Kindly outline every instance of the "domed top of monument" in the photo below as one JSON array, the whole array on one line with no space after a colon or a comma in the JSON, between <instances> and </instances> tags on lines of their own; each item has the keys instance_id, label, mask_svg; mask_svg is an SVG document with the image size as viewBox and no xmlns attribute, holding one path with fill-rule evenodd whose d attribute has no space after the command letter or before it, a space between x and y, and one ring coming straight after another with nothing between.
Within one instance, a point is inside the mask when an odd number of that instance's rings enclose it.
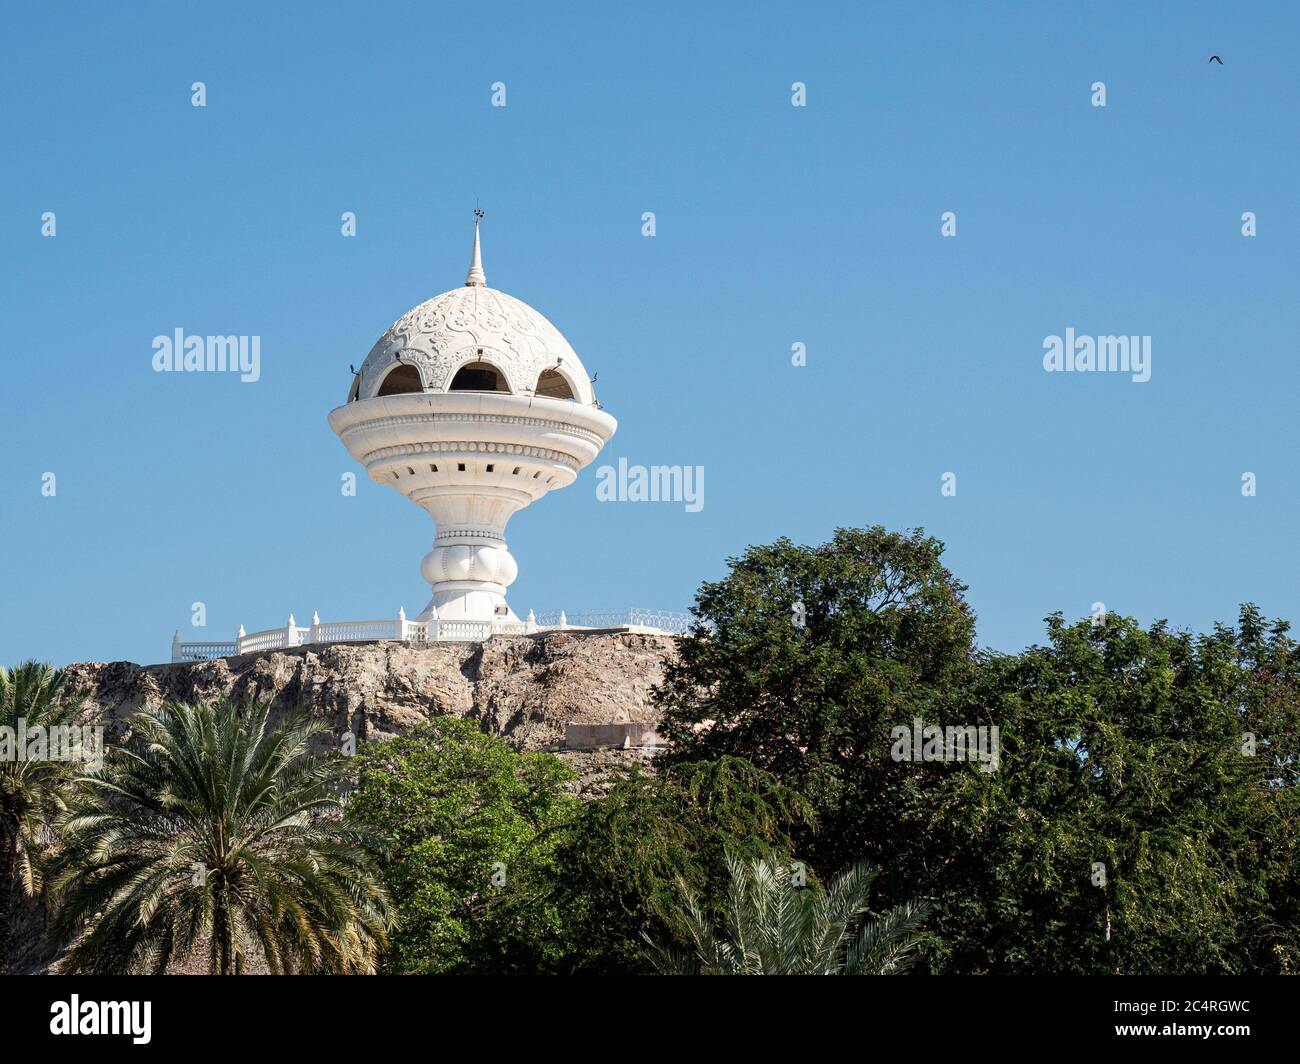
<instances>
[{"instance_id":1,"label":"domed top of monument","mask_svg":"<svg viewBox=\"0 0 1300 1064\"><path fill-rule=\"evenodd\" d=\"M478 220L476 217L471 265L464 285L433 297L408 311L392 325L374 345L353 382L348 401L415 392L444 393L451 391L492 392L594 404L594 394L585 368L563 335L537 310L509 294L487 287L482 264Z\"/></svg>"}]
</instances>

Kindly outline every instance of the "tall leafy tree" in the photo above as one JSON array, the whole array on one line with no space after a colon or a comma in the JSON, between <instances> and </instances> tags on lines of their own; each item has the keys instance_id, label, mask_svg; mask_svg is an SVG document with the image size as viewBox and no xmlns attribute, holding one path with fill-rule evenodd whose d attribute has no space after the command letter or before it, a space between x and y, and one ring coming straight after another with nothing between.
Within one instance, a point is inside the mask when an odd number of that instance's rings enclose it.
<instances>
[{"instance_id":1,"label":"tall leafy tree","mask_svg":"<svg viewBox=\"0 0 1300 1064\"><path fill-rule=\"evenodd\" d=\"M60 965L65 972L107 974L165 970L171 962L191 958L205 945L212 974L239 974L256 955L271 972L373 972L386 939L389 922L387 896L376 875L374 838L341 819L340 784L346 769L341 755L311 752L322 725L298 715L272 727L268 706L223 704L170 704L131 717L131 740L108 750L102 771L81 777L83 792L59 826L63 850L52 885L60 903L54 929L72 944Z\"/></svg>"},{"instance_id":2,"label":"tall leafy tree","mask_svg":"<svg viewBox=\"0 0 1300 1064\"><path fill-rule=\"evenodd\" d=\"M49 735L59 727L76 725L80 714L80 704L60 697L67 674L46 664L27 661L8 671L0 666L0 725L13 737L0 752L0 973L7 972L16 902L20 891L31 897L40 887L42 835L64 808L72 762L52 758L47 742L44 753L29 759L27 749L18 750L19 736Z\"/></svg>"},{"instance_id":3,"label":"tall leafy tree","mask_svg":"<svg viewBox=\"0 0 1300 1064\"><path fill-rule=\"evenodd\" d=\"M348 819L381 837L392 857L384 869L398 918L386 967L400 973L500 973L550 970L562 951L561 914L553 897L555 830L573 815L580 801L565 788L573 775L553 754L516 752L504 739L483 732L474 721L444 716L392 740L370 745L357 759L358 788L349 800Z\"/></svg>"},{"instance_id":4,"label":"tall leafy tree","mask_svg":"<svg viewBox=\"0 0 1300 1064\"><path fill-rule=\"evenodd\" d=\"M882 826L865 819L856 798L888 772L889 727L943 711L975 670L974 618L963 597L964 587L941 563L942 544L919 531L903 535L875 528L838 530L829 543L806 548L786 539L747 550L721 580L702 585L693 610L698 621L656 695L665 716L660 730L671 740L670 765L729 756L744 758L807 797L817 809L818 831L798 837L799 853L825 869L843 868L861 858L870 834Z\"/></svg>"},{"instance_id":5,"label":"tall leafy tree","mask_svg":"<svg viewBox=\"0 0 1300 1064\"><path fill-rule=\"evenodd\" d=\"M1048 618L1049 643L1014 656L990 655L970 699L1002 722L1003 763L996 774L946 773L905 834L908 845L887 847L905 876L920 878L940 867L925 852L939 809L951 853L935 884L946 897L936 921L936 962L958 971L1129 973L1295 972L1300 968L1300 776L1300 657L1283 624L1266 624L1254 606L1245 606L1236 629L1219 625L1210 634L1194 635L1111 615L1102 623Z\"/></svg>"}]
</instances>

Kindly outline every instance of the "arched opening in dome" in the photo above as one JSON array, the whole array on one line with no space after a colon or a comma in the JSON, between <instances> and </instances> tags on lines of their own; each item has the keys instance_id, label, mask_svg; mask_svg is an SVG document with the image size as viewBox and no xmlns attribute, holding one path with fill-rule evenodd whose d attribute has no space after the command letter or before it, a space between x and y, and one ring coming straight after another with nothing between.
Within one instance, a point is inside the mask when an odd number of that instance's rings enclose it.
<instances>
[{"instance_id":1,"label":"arched opening in dome","mask_svg":"<svg viewBox=\"0 0 1300 1064\"><path fill-rule=\"evenodd\" d=\"M509 392L504 376L497 368L486 362L476 361L463 366L454 376L448 391L499 392Z\"/></svg>"},{"instance_id":2,"label":"arched opening in dome","mask_svg":"<svg viewBox=\"0 0 1300 1064\"><path fill-rule=\"evenodd\" d=\"M384 378L376 397L380 397L424 391L423 384L418 371L415 367L407 364L397 364Z\"/></svg>"},{"instance_id":3,"label":"arched opening in dome","mask_svg":"<svg viewBox=\"0 0 1300 1064\"><path fill-rule=\"evenodd\" d=\"M536 383L535 396L566 400L574 400L575 396L567 379L553 368L548 368L541 373Z\"/></svg>"}]
</instances>

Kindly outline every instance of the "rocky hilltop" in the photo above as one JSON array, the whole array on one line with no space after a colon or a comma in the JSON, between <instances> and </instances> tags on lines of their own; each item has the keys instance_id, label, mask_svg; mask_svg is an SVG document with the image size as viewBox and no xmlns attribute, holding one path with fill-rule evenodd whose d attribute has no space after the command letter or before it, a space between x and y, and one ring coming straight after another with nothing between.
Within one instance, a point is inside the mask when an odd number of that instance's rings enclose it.
<instances>
[{"instance_id":1,"label":"rocky hilltop","mask_svg":"<svg viewBox=\"0 0 1300 1064\"><path fill-rule=\"evenodd\" d=\"M479 720L487 731L504 736L520 750L558 750L582 776L580 791L588 793L609 765L609 757L561 749L567 724L656 723L658 716L650 697L676 647L673 636L622 632L554 632L530 636L496 637L481 643L446 642L423 645L389 642L305 646L199 662L142 666L125 662L70 665L67 693L85 699L87 708L112 721L168 700L202 700L229 697L239 700L266 700L283 712L300 706L324 720L336 736L351 729L360 741L396 735L432 717L450 714Z\"/></svg>"}]
</instances>

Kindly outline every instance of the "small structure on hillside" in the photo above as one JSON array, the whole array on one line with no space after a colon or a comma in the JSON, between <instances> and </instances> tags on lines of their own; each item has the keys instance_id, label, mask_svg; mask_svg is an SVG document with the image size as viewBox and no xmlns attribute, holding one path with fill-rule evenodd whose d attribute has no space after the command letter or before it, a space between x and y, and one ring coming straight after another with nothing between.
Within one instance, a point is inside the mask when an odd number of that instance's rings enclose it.
<instances>
[{"instance_id":1,"label":"small structure on hillside","mask_svg":"<svg viewBox=\"0 0 1300 1064\"><path fill-rule=\"evenodd\" d=\"M665 745L653 722L619 722L592 724L567 722L562 749L581 751L611 749L654 751Z\"/></svg>"}]
</instances>

